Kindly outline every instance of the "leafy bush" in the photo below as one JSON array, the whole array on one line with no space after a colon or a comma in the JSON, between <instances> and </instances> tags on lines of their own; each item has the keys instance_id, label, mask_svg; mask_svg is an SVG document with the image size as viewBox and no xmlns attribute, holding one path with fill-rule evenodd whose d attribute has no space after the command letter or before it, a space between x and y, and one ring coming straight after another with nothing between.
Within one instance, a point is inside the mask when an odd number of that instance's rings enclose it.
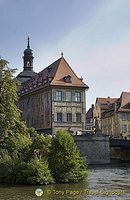
<instances>
[{"instance_id":1,"label":"leafy bush","mask_svg":"<svg viewBox=\"0 0 130 200\"><path fill-rule=\"evenodd\" d=\"M85 158L82 157L81 159L80 154L74 141L72 136L69 135L67 131L58 131L55 138L52 139L52 144L50 148L49 159L49 168L51 169L52 175L56 182L77 182L86 178L87 174L87 172L85 172L87 166L85 162Z\"/></svg>"},{"instance_id":2,"label":"leafy bush","mask_svg":"<svg viewBox=\"0 0 130 200\"><path fill-rule=\"evenodd\" d=\"M17 156L18 155L13 154L11 158L11 155L10 157L7 151L5 150L0 150L0 183L16 184L17 183L24 183L26 179L26 176L25 179L23 175L21 175L22 169L23 171L26 167L26 164L20 160Z\"/></svg>"},{"instance_id":3,"label":"leafy bush","mask_svg":"<svg viewBox=\"0 0 130 200\"><path fill-rule=\"evenodd\" d=\"M32 159L29 163L28 161L27 168L27 170L23 172L26 174L27 179L27 183L32 184L47 184L52 183L54 182L52 176L48 167L48 166L47 162L43 160L41 161Z\"/></svg>"},{"instance_id":4,"label":"leafy bush","mask_svg":"<svg viewBox=\"0 0 130 200\"><path fill-rule=\"evenodd\" d=\"M43 158L47 160L48 159L49 149L51 145L51 138L49 136L45 137L42 135L37 134L33 139L32 143L30 147L30 151L28 155L28 160L32 158L34 158L34 150L36 149L40 150L39 151L42 159Z\"/></svg>"},{"instance_id":5,"label":"leafy bush","mask_svg":"<svg viewBox=\"0 0 130 200\"><path fill-rule=\"evenodd\" d=\"M32 159L30 162L26 163L22 161L15 155L12 156L12 158L9 156L7 151L0 150L0 183L17 184L47 184L52 183L54 182L49 169L48 166L47 161L41 160L43 161Z\"/></svg>"}]
</instances>

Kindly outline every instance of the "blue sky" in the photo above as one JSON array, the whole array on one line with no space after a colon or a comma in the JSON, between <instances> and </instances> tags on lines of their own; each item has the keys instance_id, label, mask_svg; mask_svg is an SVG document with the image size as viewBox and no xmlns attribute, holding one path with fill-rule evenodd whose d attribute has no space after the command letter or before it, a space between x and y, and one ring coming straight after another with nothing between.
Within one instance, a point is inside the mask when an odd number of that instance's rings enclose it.
<instances>
[{"instance_id":1,"label":"blue sky","mask_svg":"<svg viewBox=\"0 0 130 200\"><path fill-rule=\"evenodd\" d=\"M30 33L30 45L33 50L34 60L34 71L38 72L59 58L63 50L65 58L75 72L79 77L83 77L84 81L90 88L87 94L87 109L92 105L90 104L95 103L96 97L119 97L122 91L126 91L130 92L130 78L129 74L130 64L130 0L36 0L0 0L0 54L3 59L7 59L10 63L10 67L19 69L16 74L23 70L23 58L22 60L23 52L27 45L27 37Z\"/></svg>"}]
</instances>

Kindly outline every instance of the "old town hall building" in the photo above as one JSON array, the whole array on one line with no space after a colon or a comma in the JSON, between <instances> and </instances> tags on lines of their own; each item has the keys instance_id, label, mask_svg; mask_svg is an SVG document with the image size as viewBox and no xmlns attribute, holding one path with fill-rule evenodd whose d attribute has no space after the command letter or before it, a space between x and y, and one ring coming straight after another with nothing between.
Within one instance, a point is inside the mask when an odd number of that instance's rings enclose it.
<instances>
[{"instance_id":1,"label":"old town hall building","mask_svg":"<svg viewBox=\"0 0 130 200\"><path fill-rule=\"evenodd\" d=\"M38 132L46 134L55 133L59 130L65 129L72 133L81 132L85 130L85 125L86 103L86 98L85 94L88 87L84 82L83 84L82 78L78 78L64 58L63 55L57 60L41 71L41 72L37 73L33 71L33 61L34 57L30 48L29 39L28 37L28 42L27 49L25 49L23 59L24 63L23 70L16 78L22 83L18 88L18 94L19 98L18 105L19 109L23 111L21 115L22 120L26 121L28 127L34 127Z\"/></svg>"}]
</instances>

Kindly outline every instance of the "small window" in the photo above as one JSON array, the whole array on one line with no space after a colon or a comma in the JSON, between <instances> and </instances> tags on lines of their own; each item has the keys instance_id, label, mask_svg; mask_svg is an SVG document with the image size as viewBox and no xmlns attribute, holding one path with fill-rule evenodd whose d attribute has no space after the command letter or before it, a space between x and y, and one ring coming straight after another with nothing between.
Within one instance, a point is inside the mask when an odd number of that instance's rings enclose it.
<instances>
[{"instance_id":1,"label":"small window","mask_svg":"<svg viewBox=\"0 0 130 200\"><path fill-rule=\"evenodd\" d=\"M48 113L47 116L47 123L50 123L50 117Z\"/></svg>"},{"instance_id":2,"label":"small window","mask_svg":"<svg viewBox=\"0 0 130 200\"><path fill-rule=\"evenodd\" d=\"M44 121L44 117L45 116L41 115L41 122L43 125Z\"/></svg>"},{"instance_id":3,"label":"small window","mask_svg":"<svg viewBox=\"0 0 130 200\"><path fill-rule=\"evenodd\" d=\"M67 122L72 122L72 113L67 113Z\"/></svg>"},{"instance_id":4,"label":"small window","mask_svg":"<svg viewBox=\"0 0 130 200\"><path fill-rule=\"evenodd\" d=\"M62 101L66 101L66 91L62 91Z\"/></svg>"},{"instance_id":5,"label":"small window","mask_svg":"<svg viewBox=\"0 0 130 200\"><path fill-rule=\"evenodd\" d=\"M72 83L71 78L71 76L69 75L65 77L65 82L68 83Z\"/></svg>"},{"instance_id":6,"label":"small window","mask_svg":"<svg viewBox=\"0 0 130 200\"><path fill-rule=\"evenodd\" d=\"M127 120L127 114L126 113L122 113L122 120L125 120L123 121Z\"/></svg>"},{"instance_id":7,"label":"small window","mask_svg":"<svg viewBox=\"0 0 130 200\"><path fill-rule=\"evenodd\" d=\"M76 102L80 102L81 100L81 93L79 92L75 92L75 100Z\"/></svg>"},{"instance_id":8,"label":"small window","mask_svg":"<svg viewBox=\"0 0 130 200\"><path fill-rule=\"evenodd\" d=\"M41 103L44 103L44 94L41 94Z\"/></svg>"},{"instance_id":9,"label":"small window","mask_svg":"<svg viewBox=\"0 0 130 200\"><path fill-rule=\"evenodd\" d=\"M62 113L57 113L57 122L62 122Z\"/></svg>"},{"instance_id":10,"label":"small window","mask_svg":"<svg viewBox=\"0 0 130 200\"><path fill-rule=\"evenodd\" d=\"M39 96L36 96L36 105L39 105Z\"/></svg>"},{"instance_id":11,"label":"small window","mask_svg":"<svg viewBox=\"0 0 130 200\"><path fill-rule=\"evenodd\" d=\"M62 92L60 91L56 91L55 95L54 100L58 101L62 101Z\"/></svg>"},{"instance_id":12,"label":"small window","mask_svg":"<svg viewBox=\"0 0 130 200\"><path fill-rule=\"evenodd\" d=\"M81 122L81 114L80 113L76 113L76 122Z\"/></svg>"},{"instance_id":13,"label":"small window","mask_svg":"<svg viewBox=\"0 0 130 200\"><path fill-rule=\"evenodd\" d=\"M122 132L125 133L127 132L127 125L123 125L122 128Z\"/></svg>"}]
</instances>

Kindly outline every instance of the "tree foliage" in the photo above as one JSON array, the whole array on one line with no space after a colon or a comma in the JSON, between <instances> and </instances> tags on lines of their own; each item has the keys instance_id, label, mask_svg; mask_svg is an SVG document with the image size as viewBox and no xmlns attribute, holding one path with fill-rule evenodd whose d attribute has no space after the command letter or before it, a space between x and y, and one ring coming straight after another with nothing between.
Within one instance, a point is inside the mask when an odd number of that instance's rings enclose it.
<instances>
[{"instance_id":1,"label":"tree foliage","mask_svg":"<svg viewBox=\"0 0 130 200\"><path fill-rule=\"evenodd\" d=\"M7 149L10 154L12 154L12 152L16 151L22 154L25 149L28 148L31 143L30 139L29 138L29 134L28 129L24 122L20 121L20 115L21 111L17 108L16 103L18 101L17 90L17 84L19 84L15 77L14 78L13 74L15 71L15 69L10 69L8 66L8 61L4 60L0 60L0 148L2 148Z\"/></svg>"},{"instance_id":2,"label":"tree foliage","mask_svg":"<svg viewBox=\"0 0 130 200\"><path fill-rule=\"evenodd\" d=\"M16 83L17 83L15 78L13 77L13 73L16 71L13 69L9 69L7 65L8 65L8 62L5 60L0 60L0 140L2 141L7 137L9 137L12 133L12 131L16 123L19 119L20 114L20 110L17 107L15 103L16 103L18 99L17 96Z\"/></svg>"},{"instance_id":3,"label":"tree foliage","mask_svg":"<svg viewBox=\"0 0 130 200\"><path fill-rule=\"evenodd\" d=\"M69 135L67 131L58 131L55 138L52 139L52 144L50 148L49 161L49 166L51 170L53 177L56 181L57 182L77 182L80 180L84 179L87 175L87 173L83 171L85 171L87 166L85 162L85 158L81 158L78 150L72 136Z\"/></svg>"},{"instance_id":4,"label":"tree foliage","mask_svg":"<svg viewBox=\"0 0 130 200\"><path fill-rule=\"evenodd\" d=\"M37 134L33 140L33 141L30 148L31 149L30 154L30 158L32 154L33 155L35 149L39 149L40 154L42 158L47 159L48 159L49 151L51 144L51 138L48 136L39 135Z\"/></svg>"},{"instance_id":5,"label":"tree foliage","mask_svg":"<svg viewBox=\"0 0 130 200\"><path fill-rule=\"evenodd\" d=\"M54 183L52 176L48 167L48 165L47 161L43 159L40 162L37 158L36 160L32 159L31 158L30 162L27 163L27 168L25 172L24 172L26 175L26 183L31 184L45 184Z\"/></svg>"}]
</instances>

